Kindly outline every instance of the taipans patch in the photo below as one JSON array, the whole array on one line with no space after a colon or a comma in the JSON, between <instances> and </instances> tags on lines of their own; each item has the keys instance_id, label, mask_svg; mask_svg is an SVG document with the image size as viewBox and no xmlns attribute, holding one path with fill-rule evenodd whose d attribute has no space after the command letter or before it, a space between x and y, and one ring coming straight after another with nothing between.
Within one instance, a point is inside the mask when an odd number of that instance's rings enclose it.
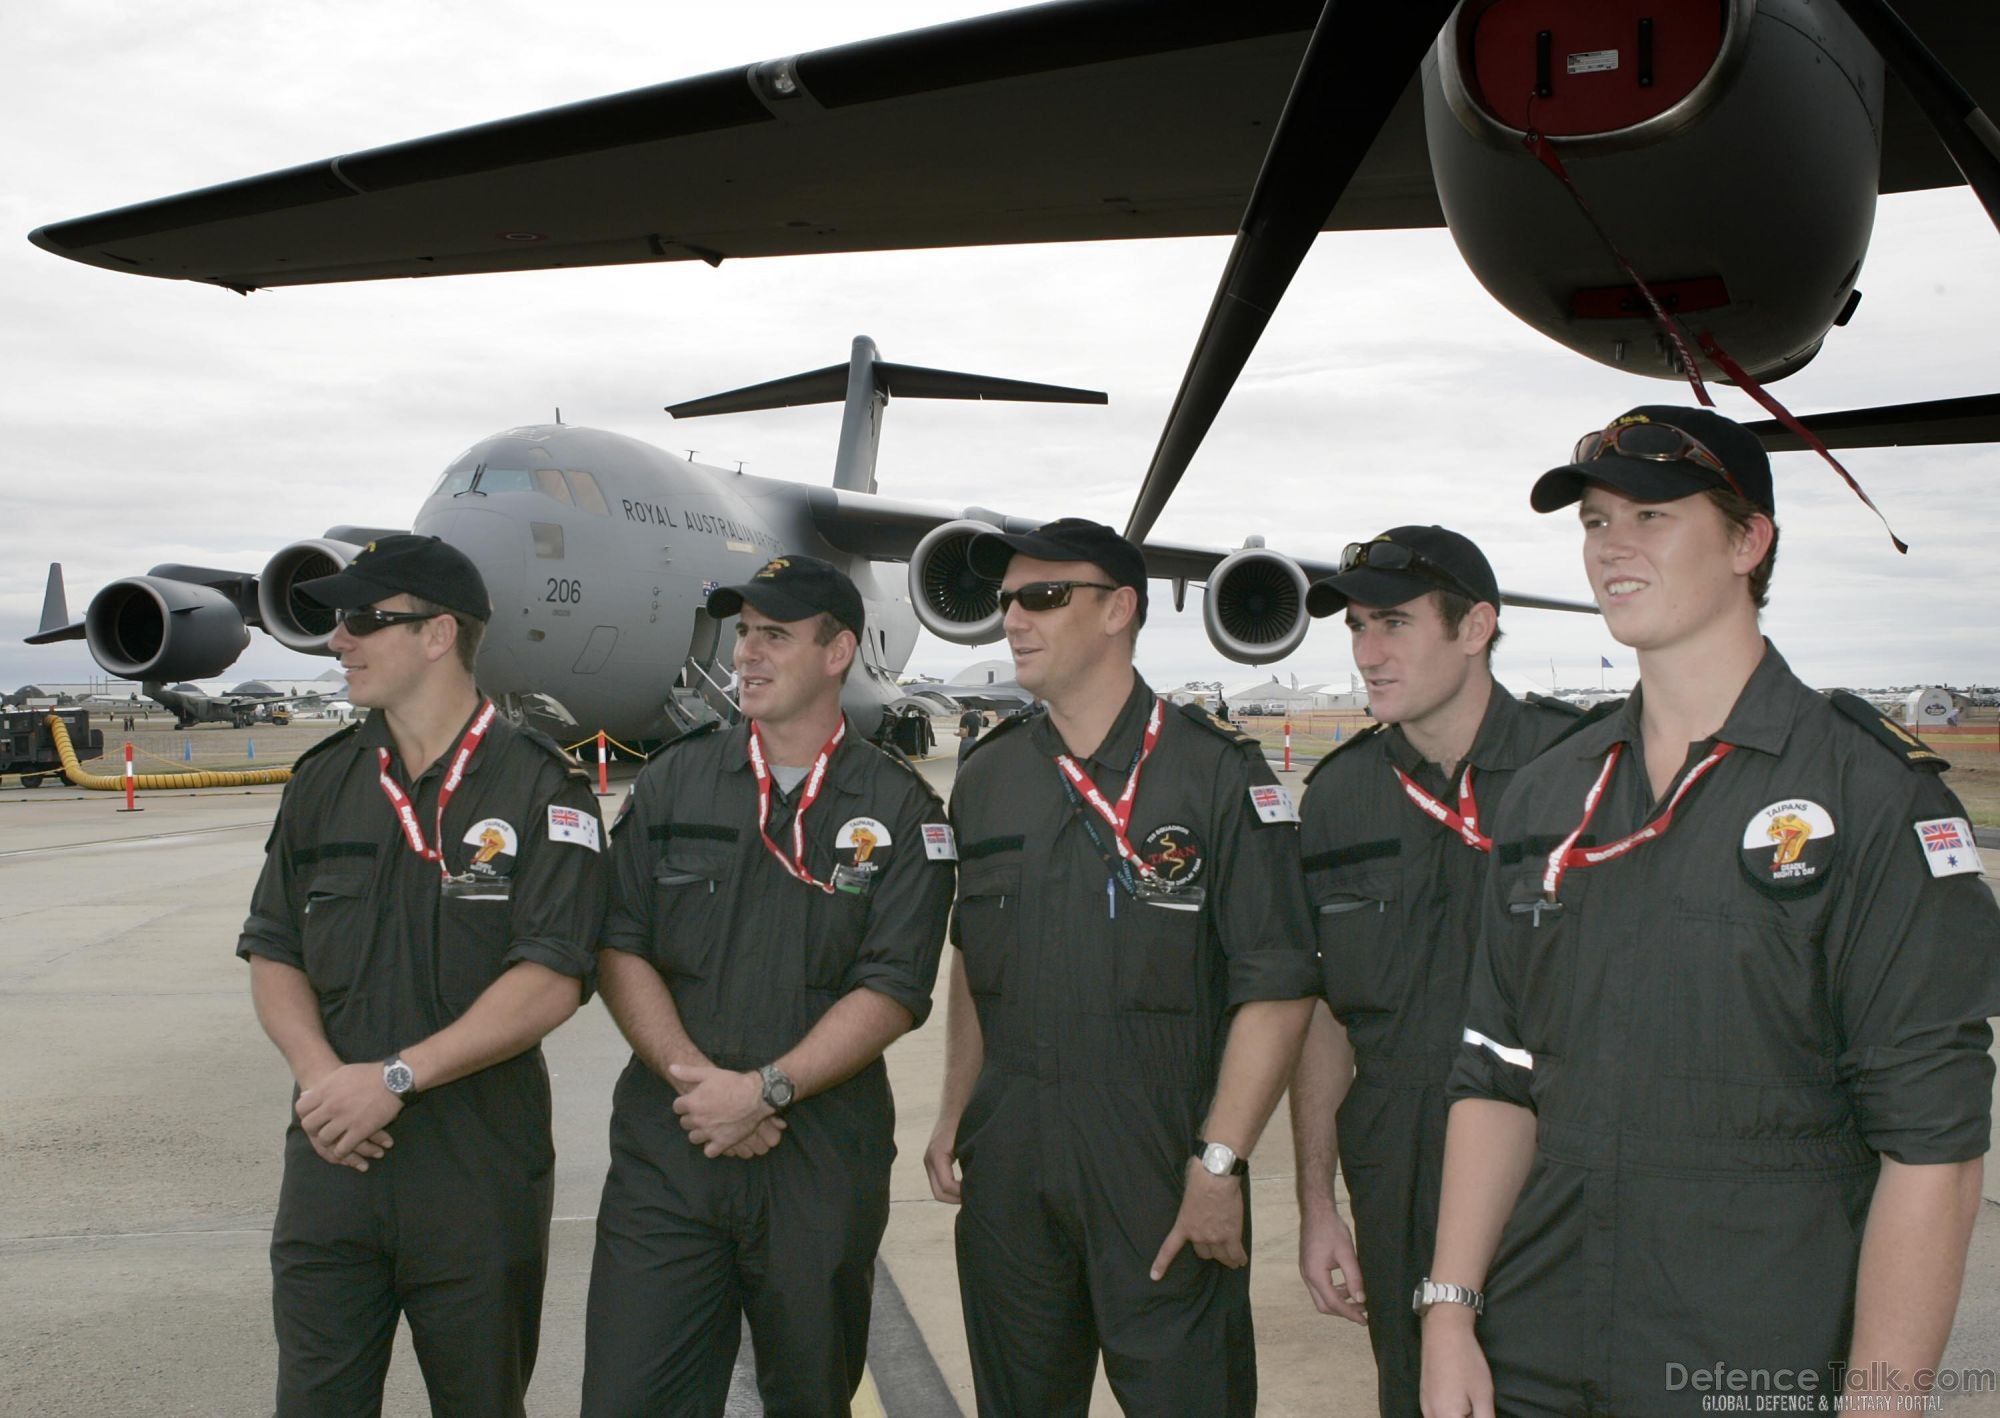
<instances>
[{"instance_id":1,"label":"taipans patch","mask_svg":"<svg viewBox=\"0 0 2000 1418\"><path fill-rule=\"evenodd\" d=\"M461 840L474 849L467 868L471 874L487 877L504 877L510 874L519 850L518 834L512 825L498 818L488 818L472 824Z\"/></svg>"},{"instance_id":2,"label":"taipans patch","mask_svg":"<svg viewBox=\"0 0 2000 1418\"><path fill-rule=\"evenodd\" d=\"M1191 884L1202 874L1206 860L1203 845L1190 828L1182 824L1170 823L1158 827L1147 833L1138 854L1168 886L1176 888Z\"/></svg>"},{"instance_id":3,"label":"taipans patch","mask_svg":"<svg viewBox=\"0 0 2000 1418\"><path fill-rule=\"evenodd\" d=\"M1777 801L1754 813L1744 826L1739 860L1748 879L1766 893L1780 896L1803 895L1818 888L1834 860L1836 827L1831 815L1821 804L1803 797Z\"/></svg>"},{"instance_id":4,"label":"taipans patch","mask_svg":"<svg viewBox=\"0 0 2000 1418\"><path fill-rule=\"evenodd\" d=\"M877 866L883 850L892 844L893 839L887 825L875 818L862 816L850 819L841 826L835 838L835 858L844 865Z\"/></svg>"}]
</instances>

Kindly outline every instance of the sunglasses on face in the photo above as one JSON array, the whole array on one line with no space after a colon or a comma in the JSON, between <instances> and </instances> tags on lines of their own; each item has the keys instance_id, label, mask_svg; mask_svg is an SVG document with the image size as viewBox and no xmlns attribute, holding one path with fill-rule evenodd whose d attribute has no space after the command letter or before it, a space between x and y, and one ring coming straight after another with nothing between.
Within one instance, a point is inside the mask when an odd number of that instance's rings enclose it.
<instances>
[{"instance_id":1,"label":"sunglasses on face","mask_svg":"<svg viewBox=\"0 0 2000 1418\"><path fill-rule=\"evenodd\" d=\"M1017 589L999 591L999 604L1003 615L1018 601L1022 609L1029 612L1043 612L1069 605L1074 588L1095 589L1110 592L1119 588L1108 584L1069 580L1027 583Z\"/></svg>"},{"instance_id":2,"label":"sunglasses on face","mask_svg":"<svg viewBox=\"0 0 2000 1418\"><path fill-rule=\"evenodd\" d=\"M435 618L437 613L389 612L371 608L343 611L339 618L341 624L350 636L361 638L372 635L391 625L415 623Z\"/></svg>"},{"instance_id":3,"label":"sunglasses on face","mask_svg":"<svg viewBox=\"0 0 2000 1418\"><path fill-rule=\"evenodd\" d=\"M1747 496L1722 461L1696 438L1676 426L1646 421L1615 423L1602 430L1584 435L1573 448L1571 463L1581 464L1614 454L1656 462L1689 461L1718 473L1739 496Z\"/></svg>"},{"instance_id":4,"label":"sunglasses on face","mask_svg":"<svg viewBox=\"0 0 2000 1418\"><path fill-rule=\"evenodd\" d=\"M1364 566L1387 571L1407 571L1424 577L1476 603L1486 598L1465 585L1457 577L1422 554L1393 542L1378 540L1349 544L1344 548L1339 569L1341 575Z\"/></svg>"}]
</instances>

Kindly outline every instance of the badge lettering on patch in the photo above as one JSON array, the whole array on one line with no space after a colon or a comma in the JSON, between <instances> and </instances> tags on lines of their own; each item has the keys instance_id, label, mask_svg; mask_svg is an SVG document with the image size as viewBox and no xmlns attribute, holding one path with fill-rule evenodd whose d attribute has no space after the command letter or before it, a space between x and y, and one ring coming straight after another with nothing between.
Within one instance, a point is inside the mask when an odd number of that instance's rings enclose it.
<instances>
[{"instance_id":1,"label":"badge lettering on patch","mask_svg":"<svg viewBox=\"0 0 2000 1418\"><path fill-rule=\"evenodd\" d=\"M1168 887L1178 888L1193 883L1201 874L1205 865L1205 853L1202 843L1185 824L1172 823L1160 826L1147 833L1138 854Z\"/></svg>"},{"instance_id":2,"label":"badge lettering on patch","mask_svg":"<svg viewBox=\"0 0 2000 1418\"><path fill-rule=\"evenodd\" d=\"M1960 874L1982 874L1983 866L1968 820L1961 816L1916 822L1914 826L1931 874L1939 878Z\"/></svg>"},{"instance_id":3,"label":"badge lettering on patch","mask_svg":"<svg viewBox=\"0 0 2000 1418\"><path fill-rule=\"evenodd\" d=\"M585 847L594 852L601 851L599 821L594 813L551 804L548 810L548 833L551 841L568 842Z\"/></svg>"},{"instance_id":4,"label":"badge lettering on patch","mask_svg":"<svg viewBox=\"0 0 2000 1418\"><path fill-rule=\"evenodd\" d=\"M1757 886L1780 895L1815 888L1833 859L1836 828L1828 810L1811 799L1795 798L1777 801L1756 812L1745 825L1741 842L1741 859L1746 873Z\"/></svg>"},{"instance_id":5,"label":"badge lettering on patch","mask_svg":"<svg viewBox=\"0 0 2000 1418\"><path fill-rule=\"evenodd\" d=\"M1248 790L1252 806L1259 820L1265 824L1298 823L1300 819L1289 790L1281 785L1265 785L1252 785Z\"/></svg>"},{"instance_id":6,"label":"badge lettering on patch","mask_svg":"<svg viewBox=\"0 0 2000 1418\"><path fill-rule=\"evenodd\" d=\"M498 818L488 818L473 824L462 837L462 842L475 848L467 869L472 874L485 877L501 877L509 874L519 850L519 836L510 824Z\"/></svg>"},{"instance_id":7,"label":"badge lettering on patch","mask_svg":"<svg viewBox=\"0 0 2000 1418\"><path fill-rule=\"evenodd\" d=\"M955 861L959 859L953 831L949 824L935 823L924 823L921 828L926 859L936 861Z\"/></svg>"}]
</instances>

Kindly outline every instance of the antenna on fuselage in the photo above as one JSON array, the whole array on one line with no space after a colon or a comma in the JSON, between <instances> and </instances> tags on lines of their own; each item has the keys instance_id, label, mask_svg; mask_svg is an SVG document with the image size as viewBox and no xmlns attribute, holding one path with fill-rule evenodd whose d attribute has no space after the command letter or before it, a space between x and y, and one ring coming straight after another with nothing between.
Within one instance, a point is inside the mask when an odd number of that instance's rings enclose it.
<instances>
[{"instance_id":1,"label":"antenna on fuselage","mask_svg":"<svg viewBox=\"0 0 2000 1418\"><path fill-rule=\"evenodd\" d=\"M667 407L666 411L677 418L845 401L832 485L837 489L875 493L875 470L883 411L890 397L993 400L1104 404L1109 401L1103 392L898 364L881 360L874 342L865 335L853 339L849 362Z\"/></svg>"}]
</instances>

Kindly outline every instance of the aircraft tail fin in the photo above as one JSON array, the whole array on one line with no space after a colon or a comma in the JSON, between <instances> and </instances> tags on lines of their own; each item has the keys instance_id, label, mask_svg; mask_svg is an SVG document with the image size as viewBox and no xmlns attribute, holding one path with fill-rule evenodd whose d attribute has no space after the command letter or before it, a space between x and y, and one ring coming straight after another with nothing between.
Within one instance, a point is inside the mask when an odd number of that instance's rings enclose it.
<instances>
[{"instance_id":1,"label":"aircraft tail fin","mask_svg":"<svg viewBox=\"0 0 2000 1418\"><path fill-rule=\"evenodd\" d=\"M874 342L868 336L856 336L848 365L837 365L670 406L665 410L676 418L844 401L845 406L833 481L834 488L869 493L877 491L874 473L884 409L889 397L1024 401L1105 404L1108 397L1102 392L899 364L881 360Z\"/></svg>"},{"instance_id":2,"label":"aircraft tail fin","mask_svg":"<svg viewBox=\"0 0 2000 1418\"><path fill-rule=\"evenodd\" d=\"M50 563L39 632L26 638L26 643L36 645L85 638L85 625L81 622L71 623L66 602L66 595L60 563Z\"/></svg>"}]
</instances>

